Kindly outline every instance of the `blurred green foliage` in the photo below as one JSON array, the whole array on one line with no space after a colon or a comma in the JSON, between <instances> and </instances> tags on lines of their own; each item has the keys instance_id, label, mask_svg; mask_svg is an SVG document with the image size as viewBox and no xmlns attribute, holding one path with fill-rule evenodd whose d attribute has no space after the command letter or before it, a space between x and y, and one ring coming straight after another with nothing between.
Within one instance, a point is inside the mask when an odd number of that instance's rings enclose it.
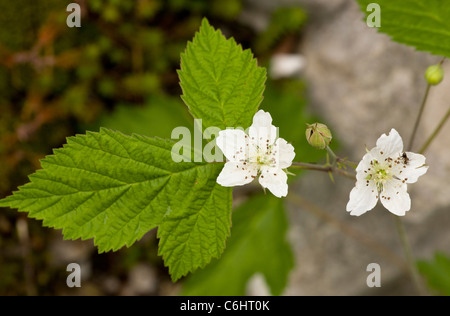
<instances>
[{"instance_id":1,"label":"blurred green foliage","mask_svg":"<svg viewBox=\"0 0 450 316\"><path fill-rule=\"evenodd\" d=\"M256 39L254 47L256 52L260 54L273 48L276 44L284 36L298 33L298 31L307 22L307 16L304 10L299 7L280 7L274 11L269 25L265 31Z\"/></svg>"},{"instance_id":2,"label":"blurred green foliage","mask_svg":"<svg viewBox=\"0 0 450 316\"><path fill-rule=\"evenodd\" d=\"M286 240L288 224L283 200L269 195L258 194L239 206L233 213L233 224L231 237L227 240L227 247L220 259L214 259L208 266L188 277L183 287L183 295L193 296L224 295L245 295L248 280L257 273L262 273L273 295L280 295L286 286L289 273L295 264L290 244Z\"/></svg>"},{"instance_id":3,"label":"blurred green foliage","mask_svg":"<svg viewBox=\"0 0 450 316\"><path fill-rule=\"evenodd\" d=\"M418 261L417 264L420 273L425 277L430 288L435 291L436 294L441 295L450 296L450 260L449 256L443 253L437 252L432 260L427 261L423 260Z\"/></svg>"},{"instance_id":4,"label":"blurred green foliage","mask_svg":"<svg viewBox=\"0 0 450 316\"><path fill-rule=\"evenodd\" d=\"M303 11L293 8L279 10L275 13L267 31L258 34L236 20L244 6L243 0L97 0L79 1L82 6L81 28L68 28L66 24L68 2L53 0L40 1L18 0L0 2L0 107L0 197L5 196L26 181L26 177L40 167L39 160L64 143L67 136L104 126L119 130L127 134L138 133L153 136L169 137L173 126L192 126L192 120L180 98L181 91L176 71L179 67L181 53L198 28L205 15L213 25L226 31L227 36L233 36L247 48L252 48L260 59L265 61L282 41L285 35L291 34L306 21ZM1 211L0 220L0 294L46 294L65 293L65 267L56 265L50 248L54 240L61 240L59 232L43 228L41 222L27 220L28 240L19 238L17 224L20 219L25 220L23 214L8 210ZM280 136L295 143L298 160L314 161L323 154L303 144L303 122L306 106L303 83L284 81L268 84L262 108L271 112L277 126L283 126ZM93 262L94 286L101 288L100 282L109 275L114 275L121 284L125 283L128 271L139 262L153 263L158 270L166 271L156 254L157 242L152 232L148 234L153 237L118 252L98 255L93 251L89 258ZM171 284L166 274L162 272L156 294L168 292ZM119 294L120 290L102 292L108 294Z\"/></svg>"},{"instance_id":5,"label":"blurred green foliage","mask_svg":"<svg viewBox=\"0 0 450 316\"><path fill-rule=\"evenodd\" d=\"M179 97L173 97L165 95L153 95L147 99L144 105L140 106L131 106L127 104L121 104L117 106L113 112L102 115L96 124L91 128L97 130L101 127L107 127L121 132L125 134L130 135L134 133L151 137L156 136L164 138L171 138L171 134L173 129L179 126L185 126L189 128L193 128L193 120L183 103Z\"/></svg>"},{"instance_id":6,"label":"blurred green foliage","mask_svg":"<svg viewBox=\"0 0 450 316\"><path fill-rule=\"evenodd\" d=\"M304 81L296 80L286 80L274 81L268 80L261 108L272 114L274 125L280 127L279 132L281 137L285 139L293 145L296 153L295 160L306 162L315 162L324 157L324 151L318 150L309 145L305 137L306 123L311 123L320 120L318 117L313 115L309 110L307 106L306 93L307 87Z\"/></svg>"}]
</instances>

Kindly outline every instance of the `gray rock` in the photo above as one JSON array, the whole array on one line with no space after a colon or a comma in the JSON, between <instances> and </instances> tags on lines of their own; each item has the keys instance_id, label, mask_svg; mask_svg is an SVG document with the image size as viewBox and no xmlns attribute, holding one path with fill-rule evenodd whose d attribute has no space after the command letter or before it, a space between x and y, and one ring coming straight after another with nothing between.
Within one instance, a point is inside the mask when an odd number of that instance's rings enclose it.
<instances>
[{"instance_id":1,"label":"gray rock","mask_svg":"<svg viewBox=\"0 0 450 316\"><path fill-rule=\"evenodd\" d=\"M299 4L307 10L310 18L297 53L303 54L306 61L304 75L309 85L310 104L313 111L320 114L342 144L340 154L358 162L365 153L365 144L370 149L382 133L388 133L393 127L402 135L406 147L426 86L424 74L427 67L440 61L441 57L415 51L413 48L392 42L388 36L368 27L363 20L363 15L355 1L302 0L276 1L247 0L247 2L259 7L260 12L269 12L277 6ZM379 204L374 210L359 217L352 217L346 213L345 208L354 181L336 176L336 184L332 184L326 174L308 173L290 191L305 197L320 210L291 202L289 211L291 227L289 236L295 250L297 263L290 280L285 295L381 295L392 294L405 295L416 294L402 262L403 254L395 228L393 216ZM407 186L412 199L412 209L403 219L417 257L428 258L437 250L450 252L450 237L448 207L450 203L449 185L450 161L450 122L426 153L429 170L417 183ZM450 75L440 85L432 88L413 149L416 153L450 106ZM378 289L367 288L367 265L373 262L380 264L382 273L382 286ZM450 74L450 63L444 64L446 74Z\"/></svg>"}]
</instances>

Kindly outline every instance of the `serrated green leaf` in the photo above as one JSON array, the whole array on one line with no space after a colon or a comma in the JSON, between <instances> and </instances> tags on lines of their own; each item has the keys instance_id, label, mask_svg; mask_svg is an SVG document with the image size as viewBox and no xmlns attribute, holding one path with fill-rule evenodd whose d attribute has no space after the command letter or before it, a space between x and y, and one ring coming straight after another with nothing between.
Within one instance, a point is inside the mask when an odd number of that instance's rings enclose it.
<instances>
[{"instance_id":1,"label":"serrated green leaf","mask_svg":"<svg viewBox=\"0 0 450 316\"><path fill-rule=\"evenodd\" d=\"M434 257L433 260L427 261L424 260L418 261L417 265L420 273L426 278L430 287L438 293L442 295L450 296L450 259L447 255L437 252Z\"/></svg>"},{"instance_id":2,"label":"serrated green leaf","mask_svg":"<svg viewBox=\"0 0 450 316\"><path fill-rule=\"evenodd\" d=\"M132 244L150 230L159 225L160 251L174 280L208 263L212 257L218 257L223 251L231 224L231 189L222 187L215 182L224 164L214 164L187 162L175 163L171 157L172 141L135 135L131 137L108 129L101 129L99 133L89 133L68 138L66 145L41 161L43 168L30 176L31 182L21 187L12 195L0 201L0 207L12 207L28 213L29 217L43 220L43 225L63 230L64 239L93 239L100 252L115 250Z\"/></svg>"},{"instance_id":3,"label":"serrated green leaf","mask_svg":"<svg viewBox=\"0 0 450 316\"><path fill-rule=\"evenodd\" d=\"M375 2L380 6L381 12L381 26L378 31L388 34L394 41L412 46L419 50L429 52L436 55L440 55L450 57L450 6L447 0L379 0ZM372 13L367 11L367 6L375 1L369 0L357 0L366 16Z\"/></svg>"},{"instance_id":4,"label":"serrated green leaf","mask_svg":"<svg viewBox=\"0 0 450 316\"><path fill-rule=\"evenodd\" d=\"M273 295L280 295L286 285L289 272L294 265L292 250L286 239L286 234L288 226L283 200L271 196L259 195L251 198L233 212L233 222L232 233L227 244L227 248L219 260L214 260L203 270L198 271L187 279L183 288L183 295L245 295L246 284L250 277L259 272L263 274L270 288Z\"/></svg>"},{"instance_id":5,"label":"serrated green leaf","mask_svg":"<svg viewBox=\"0 0 450 316\"><path fill-rule=\"evenodd\" d=\"M247 127L251 125L253 116L257 111L258 107L261 102L266 78L266 70L258 66L250 50L243 50L241 46L236 44L233 38L227 40L220 31L216 30L204 18L199 32L194 37L193 41L188 43L186 50L181 56L181 70L178 72L183 93L182 97L194 118L202 119L203 128L214 126L224 129L228 127Z\"/></svg>"}]
</instances>

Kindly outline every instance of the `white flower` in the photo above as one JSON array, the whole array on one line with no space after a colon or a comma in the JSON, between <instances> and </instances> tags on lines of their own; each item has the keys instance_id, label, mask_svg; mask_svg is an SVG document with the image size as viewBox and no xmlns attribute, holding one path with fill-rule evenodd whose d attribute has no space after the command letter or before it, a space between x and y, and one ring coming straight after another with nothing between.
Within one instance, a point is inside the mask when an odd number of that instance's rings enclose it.
<instances>
[{"instance_id":1,"label":"white flower","mask_svg":"<svg viewBox=\"0 0 450 316\"><path fill-rule=\"evenodd\" d=\"M409 152L403 152L403 143L401 137L395 129L392 129L389 135L384 134L377 140L376 147L369 151L358 165L356 169L357 175L356 174L357 181L355 186L350 193L350 199L347 205L347 210L352 215L358 216L374 208L379 198L385 208L395 215L402 216L411 209L411 201L407 189L407 183L415 183L421 175L425 174L428 168L425 164L425 158L423 155Z\"/></svg>"},{"instance_id":2,"label":"white flower","mask_svg":"<svg viewBox=\"0 0 450 316\"><path fill-rule=\"evenodd\" d=\"M248 135L241 130L237 129L229 129L220 131L216 143L228 160L217 179L218 184L228 187L244 185L249 183L259 176L259 183L265 188L269 189L275 196L280 197L286 196L288 191L287 178L286 172L282 170L291 166L295 154L293 146L287 143L284 139L280 138L276 139L277 135L277 128L272 125L272 119L269 113L260 110L253 116L253 123L249 129Z\"/></svg>"}]
</instances>

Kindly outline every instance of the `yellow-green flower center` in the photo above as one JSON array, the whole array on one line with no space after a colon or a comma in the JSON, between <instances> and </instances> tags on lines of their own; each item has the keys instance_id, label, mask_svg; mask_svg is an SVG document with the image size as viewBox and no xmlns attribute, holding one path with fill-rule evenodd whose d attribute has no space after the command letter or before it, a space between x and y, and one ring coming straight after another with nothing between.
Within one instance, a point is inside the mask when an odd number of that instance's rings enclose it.
<instances>
[{"instance_id":1,"label":"yellow-green flower center","mask_svg":"<svg viewBox=\"0 0 450 316\"><path fill-rule=\"evenodd\" d=\"M262 165L270 165L271 163L271 148L269 148L266 150L262 150L262 149L258 147L256 156L256 160L257 164Z\"/></svg>"},{"instance_id":2,"label":"yellow-green flower center","mask_svg":"<svg viewBox=\"0 0 450 316\"><path fill-rule=\"evenodd\" d=\"M274 145L267 145L263 148L259 146L256 146L256 151L253 156L254 157L250 157L249 161L257 164L259 168L263 166L272 166L276 165L277 161L276 157L277 151L278 153L276 144L272 144Z\"/></svg>"},{"instance_id":3,"label":"yellow-green flower center","mask_svg":"<svg viewBox=\"0 0 450 316\"><path fill-rule=\"evenodd\" d=\"M368 169L367 181L374 181L375 184L379 192L381 192L383 188L387 181L392 179L393 175L391 171L392 165L389 164L389 162L381 164L377 160L373 160L371 163L371 168Z\"/></svg>"}]
</instances>

